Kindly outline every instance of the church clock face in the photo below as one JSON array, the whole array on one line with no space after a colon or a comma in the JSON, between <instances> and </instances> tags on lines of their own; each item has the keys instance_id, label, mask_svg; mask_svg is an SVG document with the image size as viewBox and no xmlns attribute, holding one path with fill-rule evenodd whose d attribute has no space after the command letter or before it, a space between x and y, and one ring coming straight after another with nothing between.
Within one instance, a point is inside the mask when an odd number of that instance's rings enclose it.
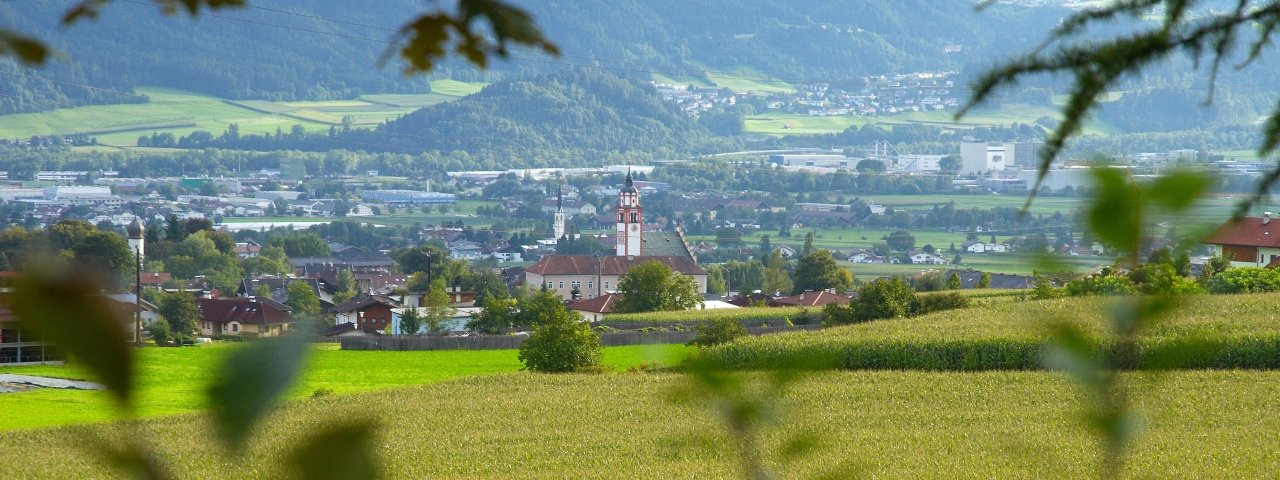
<instances>
[{"instance_id":1,"label":"church clock face","mask_svg":"<svg viewBox=\"0 0 1280 480\"><path fill-rule=\"evenodd\" d=\"M638 231L639 226L634 224L632 226L631 224L631 229L633 232Z\"/></svg>"}]
</instances>

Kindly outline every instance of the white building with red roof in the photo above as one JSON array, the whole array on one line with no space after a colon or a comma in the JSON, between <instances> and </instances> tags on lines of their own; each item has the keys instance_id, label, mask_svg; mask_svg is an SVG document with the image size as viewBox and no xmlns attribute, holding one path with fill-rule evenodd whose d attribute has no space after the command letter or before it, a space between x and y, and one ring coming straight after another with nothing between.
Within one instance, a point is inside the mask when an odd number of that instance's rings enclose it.
<instances>
[{"instance_id":1,"label":"white building with red roof","mask_svg":"<svg viewBox=\"0 0 1280 480\"><path fill-rule=\"evenodd\" d=\"M1233 266L1259 267L1280 265L1280 219L1274 218L1271 212L1266 212L1263 217L1246 217L1234 222L1229 222L1221 226L1203 241L1213 249L1215 256L1222 256L1230 259Z\"/></svg>"}]
</instances>

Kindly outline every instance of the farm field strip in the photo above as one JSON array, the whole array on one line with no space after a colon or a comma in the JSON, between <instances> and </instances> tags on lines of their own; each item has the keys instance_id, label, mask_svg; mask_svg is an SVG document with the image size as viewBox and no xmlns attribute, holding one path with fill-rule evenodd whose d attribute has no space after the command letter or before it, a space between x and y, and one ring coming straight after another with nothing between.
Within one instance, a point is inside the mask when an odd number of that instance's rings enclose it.
<instances>
[{"instance_id":1,"label":"farm field strip","mask_svg":"<svg viewBox=\"0 0 1280 480\"><path fill-rule=\"evenodd\" d=\"M320 389L337 394L347 394L402 386L423 384L459 377L518 372L522 367L515 350L387 351L344 351L331 344L315 347L304 375L287 397L294 400L308 397ZM236 344L215 344L201 347L167 348L148 348L141 350L137 377L139 414L145 417L193 412L206 408L205 390L217 371L218 362ZM6 430L97 422L113 419L117 413L105 392L38 389L27 392L0 394L0 431ZM604 350L603 364L611 369L622 370L643 363L673 364L679 362L690 348L682 345L609 347ZM0 372L79 379L91 378L80 367L60 365L0 367Z\"/></svg>"},{"instance_id":2,"label":"farm field strip","mask_svg":"<svg viewBox=\"0 0 1280 480\"><path fill-rule=\"evenodd\" d=\"M218 136L231 123L239 124L243 133L273 133L277 128L288 130L294 125L302 125L307 132L322 132L341 123L344 116L351 115L356 126L374 125L426 106L453 100L480 90L484 84L439 80L431 83L440 86L440 92L425 94L408 94L366 95L368 100L349 100L278 102L259 100L234 100L178 90L154 87L137 87L135 92L151 97L149 103L76 106L44 112L6 115L0 116L0 138L23 139L36 135L66 135L81 133L97 136L100 143L117 146L134 146L140 133L170 133L181 137L197 130L206 130Z\"/></svg>"},{"instance_id":3,"label":"farm field strip","mask_svg":"<svg viewBox=\"0 0 1280 480\"><path fill-rule=\"evenodd\" d=\"M1039 369L1041 350L1050 340L1053 324L1073 323L1105 343L1115 297L1070 297L1061 299L1030 301L975 299L979 306L916 317L874 321L811 332L784 333L765 337L744 338L705 352L708 359L729 367L751 369L805 362L814 368L954 370ZM1280 346L1280 312L1275 311L1276 294L1246 295L1196 295L1179 299L1168 317L1153 325L1141 338L1137 354L1186 344L1177 357L1192 368L1280 369L1275 353ZM1189 342L1203 342L1193 349Z\"/></svg>"},{"instance_id":4,"label":"farm field strip","mask_svg":"<svg viewBox=\"0 0 1280 480\"><path fill-rule=\"evenodd\" d=\"M726 478L740 476L738 459L723 425L706 406L670 403L671 393L685 381L672 374L540 375L528 373L463 379L343 397L326 397L294 401L270 416L241 457L230 457L216 444L208 421L199 414L145 420L135 427L101 425L0 433L0 476L88 478L105 474L97 459L82 446L87 435L113 443L139 431L171 469L198 477L282 477L280 459L306 434L327 423L358 422L380 426L375 460L391 478L600 478ZM784 477L807 478L830 472L838 477L953 478L1074 478L1095 475L1100 459L1098 444L1078 414L1082 393L1060 375L1038 372L940 373L915 372L827 372L802 378L782 401L778 426L765 431L761 441L770 461ZM1135 477L1183 478L1268 477L1280 467L1273 445L1280 441L1280 424L1271 407L1280 393L1280 372L1175 372L1157 378L1127 375L1136 385L1135 405L1146 421L1123 474ZM797 436L810 439L813 449L784 464L776 459L783 445Z\"/></svg>"}]
</instances>

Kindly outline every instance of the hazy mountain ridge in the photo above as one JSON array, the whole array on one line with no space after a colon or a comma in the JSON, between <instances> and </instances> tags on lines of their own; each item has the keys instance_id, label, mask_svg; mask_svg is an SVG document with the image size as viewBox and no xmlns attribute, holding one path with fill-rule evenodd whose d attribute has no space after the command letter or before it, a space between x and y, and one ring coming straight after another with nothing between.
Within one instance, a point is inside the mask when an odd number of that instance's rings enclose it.
<instances>
[{"instance_id":1,"label":"hazy mountain ridge","mask_svg":"<svg viewBox=\"0 0 1280 480\"><path fill-rule=\"evenodd\" d=\"M57 25L58 18L73 2L66 0L0 4L0 25L42 38L71 58L29 72L67 84L0 74L0 113L43 110L84 103L109 103L122 100L121 95L66 83L127 91L137 84L171 87L236 99L311 100L350 98L362 93L423 92L428 88L421 77L403 78L395 62L380 68L377 63L394 31L424 6L412 0L304 0L293 2L249 2L253 6L301 13L315 18L251 8L215 11L196 19L162 16L155 7L118 1L106 7L102 18L65 29ZM1043 31L1043 26L1059 18L1055 10L996 6L978 15L969 1L875 0L799 6L775 0L614 1L555 0L522 3L566 54L558 63L589 64L597 57L608 66L644 75L699 70L749 71L784 79L846 79L852 76L929 69L956 69L1012 47L983 33L998 27L1012 35ZM457 58L442 65L439 74L471 79L493 79L493 74L547 72L563 68L555 62L516 60L494 63L492 72L478 72ZM943 54L947 45L961 46L959 53Z\"/></svg>"}]
</instances>

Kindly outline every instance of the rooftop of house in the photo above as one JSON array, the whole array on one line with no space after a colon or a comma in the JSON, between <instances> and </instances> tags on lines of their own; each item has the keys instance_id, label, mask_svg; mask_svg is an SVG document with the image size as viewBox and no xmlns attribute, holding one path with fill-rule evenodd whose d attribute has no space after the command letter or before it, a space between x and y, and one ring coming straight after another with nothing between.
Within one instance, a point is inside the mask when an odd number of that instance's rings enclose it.
<instances>
[{"instance_id":1,"label":"rooftop of house","mask_svg":"<svg viewBox=\"0 0 1280 480\"><path fill-rule=\"evenodd\" d=\"M1266 217L1245 217L1236 222L1228 222L1222 225L1206 238L1204 243L1222 245L1233 245L1263 247L1280 247L1280 219Z\"/></svg>"},{"instance_id":2,"label":"rooftop of house","mask_svg":"<svg viewBox=\"0 0 1280 480\"><path fill-rule=\"evenodd\" d=\"M610 293L593 298L577 301L569 304L567 308L571 310L595 313L612 313L620 297L620 295Z\"/></svg>"},{"instance_id":3,"label":"rooftop of house","mask_svg":"<svg viewBox=\"0 0 1280 480\"><path fill-rule=\"evenodd\" d=\"M361 310L376 305L382 305L391 308L400 308L404 305L388 297L376 295L361 294L343 303L333 307L332 311L336 313L343 313Z\"/></svg>"},{"instance_id":4,"label":"rooftop of house","mask_svg":"<svg viewBox=\"0 0 1280 480\"><path fill-rule=\"evenodd\" d=\"M247 298L215 299L196 299L203 319L208 321L227 322L235 321L240 323L265 325L291 323L296 320L289 314L290 308L271 299L251 297Z\"/></svg>"},{"instance_id":5,"label":"rooftop of house","mask_svg":"<svg viewBox=\"0 0 1280 480\"><path fill-rule=\"evenodd\" d=\"M818 307L824 306L829 304L846 305L851 301L850 297L822 291L816 292L805 292L795 295L773 299L769 302L771 306L795 306Z\"/></svg>"}]
</instances>

